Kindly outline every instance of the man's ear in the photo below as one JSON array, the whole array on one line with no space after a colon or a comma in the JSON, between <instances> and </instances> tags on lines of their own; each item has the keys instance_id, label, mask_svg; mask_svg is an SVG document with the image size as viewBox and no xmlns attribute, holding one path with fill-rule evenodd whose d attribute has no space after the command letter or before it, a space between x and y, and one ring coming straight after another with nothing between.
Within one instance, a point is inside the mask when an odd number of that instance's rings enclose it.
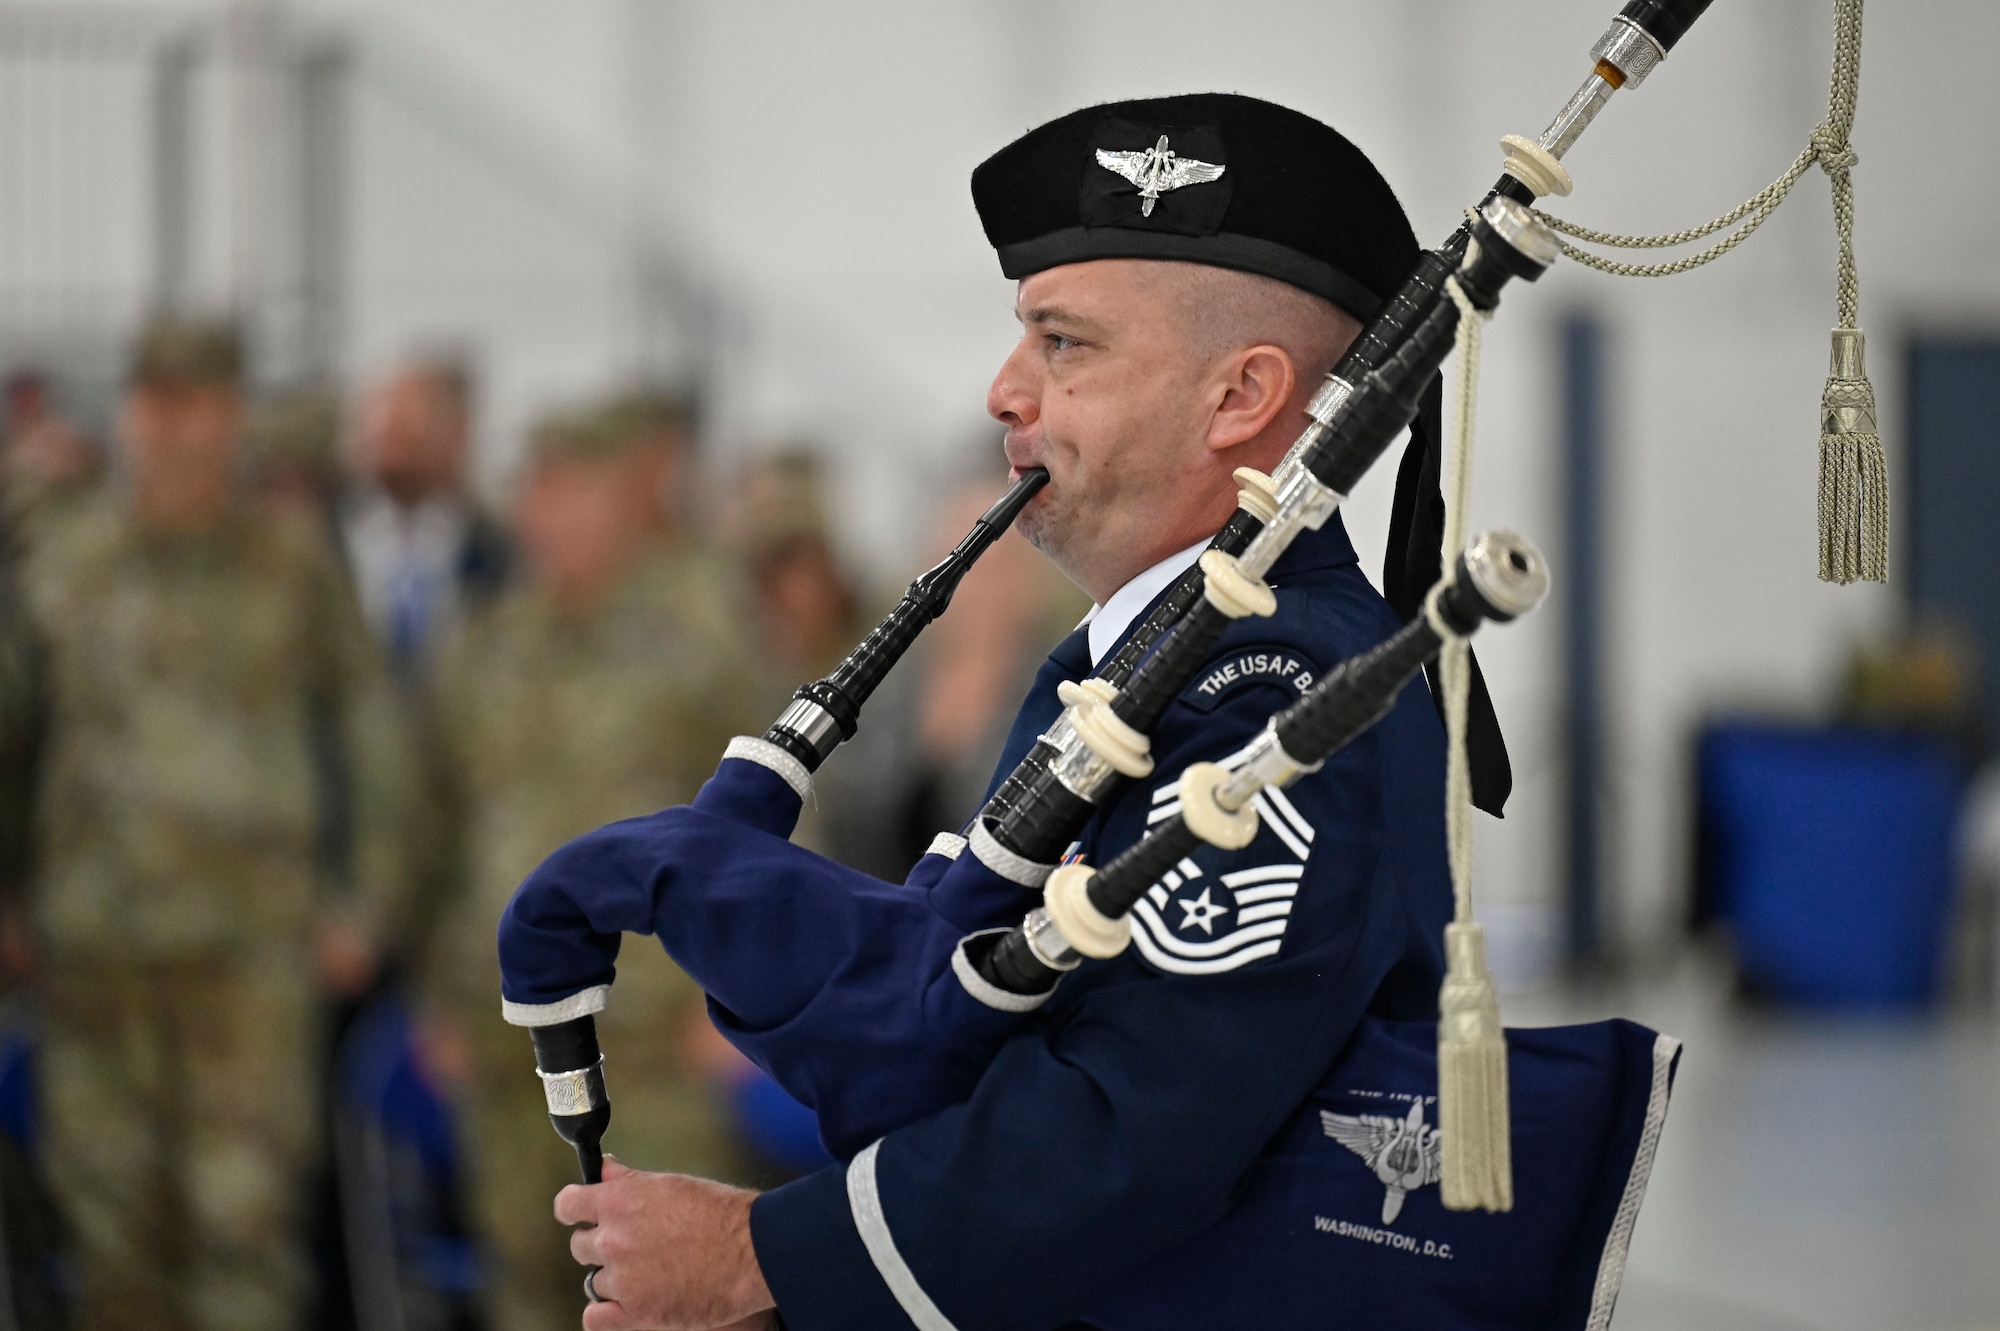
<instances>
[{"instance_id":1,"label":"man's ear","mask_svg":"<svg viewBox=\"0 0 2000 1331\"><path fill-rule=\"evenodd\" d=\"M1220 367L1216 385L1221 394L1211 417L1205 443L1213 452L1222 452L1259 437L1291 399L1299 377L1290 355L1278 346L1265 344L1243 349Z\"/></svg>"}]
</instances>

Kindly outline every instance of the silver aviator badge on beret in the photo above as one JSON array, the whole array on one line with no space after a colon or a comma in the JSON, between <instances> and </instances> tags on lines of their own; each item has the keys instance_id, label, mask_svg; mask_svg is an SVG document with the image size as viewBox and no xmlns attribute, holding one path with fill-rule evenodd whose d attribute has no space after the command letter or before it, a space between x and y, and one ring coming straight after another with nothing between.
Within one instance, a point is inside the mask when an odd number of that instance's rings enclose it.
<instances>
[{"instance_id":1,"label":"silver aviator badge on beret","mask_svg":"<svg viewBox=\"0 0 2000 1331\"><path fill-rule=\"evenodd\" d=\"M1169 148L1169 136L1161 135L1154 147L1146 150L1130 151L1096 150L1095 157L1101 166L1118 174L1139 188L1142 202L1141 216L1150 216L1159 196L1185 186L1213 182L1224 174L1226 167L1192 158L1180 158Z\"/></svg>"}]
</instances>

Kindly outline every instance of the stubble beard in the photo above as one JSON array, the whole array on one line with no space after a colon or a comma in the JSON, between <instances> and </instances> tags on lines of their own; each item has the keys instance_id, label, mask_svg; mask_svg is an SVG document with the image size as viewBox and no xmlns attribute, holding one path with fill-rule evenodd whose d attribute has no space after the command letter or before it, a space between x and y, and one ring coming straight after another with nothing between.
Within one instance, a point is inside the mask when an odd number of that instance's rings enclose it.
<instances>
[{"instance_id":1,"label":"stubble beard","mask_svg":"<svg viewBox=\"0 0 2000 1331\"><path fill-rule=\"evenodd\" d=\"M1059 496L1045 491L1043 497L1028 507L1017 520L1016 529L1040 552L1074 582L1075 578L1065 557L1072 531L1072 516L1059 502Z\"/></svg>"}]
</instances>

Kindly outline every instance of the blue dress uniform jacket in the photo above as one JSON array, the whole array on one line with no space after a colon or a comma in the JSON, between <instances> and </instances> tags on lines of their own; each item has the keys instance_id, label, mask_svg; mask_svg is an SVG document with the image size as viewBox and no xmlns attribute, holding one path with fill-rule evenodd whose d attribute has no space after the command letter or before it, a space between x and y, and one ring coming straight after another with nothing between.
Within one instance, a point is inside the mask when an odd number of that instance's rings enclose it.
<instances>
[{"instance_id":1,"label":"blue dress uniform jacket","mask_svg":"<svg viewBox=\"0 0 2000 1331\"><path fill-rule=\"evenodd\" d=\"M1262 1156L1299 1112L1366 1017L1432 1019L1443 967L1438 942L1451 905L1442 834L1443 731L1421 685L1406 692L1389 716L1310 777L1261 801L1262 830L1245 851L1198 851L1134 913L1134 946L1117 960L1085 963L998 1051L962 1101L891 1131L852 1160L763 1195L752 1209L753 1238L767 1279L792 1330L1052 1328L1084 1320L1150 1259L1196 1239L1228 1215ZM1236 623L1154 732L1155 777L1131 785L1086 828L1077 852L1100 864L1174 812L1173 783L1189 762L1229 759L1332 665L1393 633L1398 622L1363 576L1338 518L1300 538L1271 572L1277 614Z\"/></svg>"}]
</instances>

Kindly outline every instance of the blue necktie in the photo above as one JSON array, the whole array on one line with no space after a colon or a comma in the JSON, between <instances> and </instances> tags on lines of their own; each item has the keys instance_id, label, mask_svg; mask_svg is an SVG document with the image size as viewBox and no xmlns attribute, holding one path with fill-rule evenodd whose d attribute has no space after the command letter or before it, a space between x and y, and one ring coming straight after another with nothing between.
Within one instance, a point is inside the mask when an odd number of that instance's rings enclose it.
<instances>
[{"instance_id":1,"label":"blue necktie","mask_svg":"<svg viewBox=\"0 0 2000 1331\"><path fill-rule=\"evenodd\" d=\"M987 800L1031 749L1036 741L1062 713L1064 706L1056 694L1060 683L1080 681L1089 674L1091 667L1088 627L1083 626L1074 631L1055 648L1039 669L1030 691L1017 713L986 794Z\"/></svg>"},{"instance_id":2,"label":"blue necktie","mask_svg":"<svg viewBox=\"0 0 2000 1331\"><path fill-rule=\"evenodd\" d=\"M413 669L422 657L427 643L432 596L430 571L415 556L406 556L392 584L389 623L390 654L397 668L407 671Z\"/></svg>"}]
</instances>

